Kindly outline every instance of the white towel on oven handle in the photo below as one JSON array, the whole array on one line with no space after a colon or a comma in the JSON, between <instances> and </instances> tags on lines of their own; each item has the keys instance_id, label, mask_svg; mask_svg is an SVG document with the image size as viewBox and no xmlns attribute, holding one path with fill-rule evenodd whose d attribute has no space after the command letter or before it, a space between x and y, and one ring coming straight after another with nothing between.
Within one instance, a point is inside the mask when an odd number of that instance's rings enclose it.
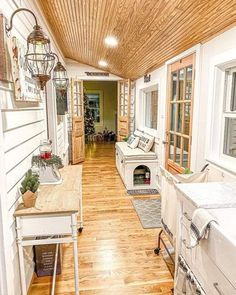
<instances>
[{"instance_id":1,"label":"white towel on oven handle","mask_svg":"<svg viewBox=\"0 0 236 295\"><path fill-rule=\"evenodd\" d=\"M208 237L208 235L210 227L211 222L217 222L217 221L207 210L202 208L199 208L194 211L192 219L190 226L190 244L189 248L193 248L197 246L200 240L209 238Z\"/></svg>"}]
</instances>

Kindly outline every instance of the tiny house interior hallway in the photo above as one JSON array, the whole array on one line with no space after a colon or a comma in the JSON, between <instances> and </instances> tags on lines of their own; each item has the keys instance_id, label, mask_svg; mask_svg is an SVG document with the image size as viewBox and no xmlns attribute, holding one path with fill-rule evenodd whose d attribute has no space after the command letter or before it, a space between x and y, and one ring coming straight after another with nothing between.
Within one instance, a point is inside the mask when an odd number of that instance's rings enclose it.
<instances>
[{"instance_id":1,"label":"tiny house interior hallway","mask_svg":"<svg viewBox=\"0 0 236 295\"><path fill-rule=\"evenodd\" d=\"M117 295L170 294L174 283L162 256L158 256L157 237L160 229L143 229L132 204L132 200L154 198L162 208L166 209L175 237L164 220L159 206L157 211L163 231L167 229L172 236L168 241L175 249L175 265L180 266L177 245L181 245L181 254L207 295L217 294L218 283L224 295L236 295L235 267L236 263L236 242L234 238L234 251L223 251L222 265L213 265L212 280L227 260L231 266L220 271L219 276L226 284L214 281L210 283L203 264L198 267L200 251L185 251L185 234L189 239L190 225L196 208L188 207L184 196L178 204L175 182L165 188L165 180L175 179L174 173L199 173L208 164L206 182L217 182L221 189L232 185L236 179L236 0L176 0L1 0L0 7L0 295L27 295L48 295L53 284L50 277L36 277L34 243L63 243L62 274L57 276L55 294L66 295ZM92 140L86 140L84 97L87 91L91 97L91 108L96 121ZM36 181L34 177L43 173L48 159L54 182L50 184ZM236 211L236 190L229 189L219 195L220 206L226 206L225 199L232 197ZM105 128L116 133L117 144L105 142L101 133ZM126 191L151 193L159 191L161 195L131 196ZM31 200L34 207L22 208L29 187ZM109 83L118 96L114 96L100 86ZM236 226L236 215L232 214L229 229ZM214 194L208 191L201 199L209 201ZM24 226L31 230L22 239L21 231ZM186 218L187 235L182 227L182 217ZM26 174L33 178L33 182L23 182ZM234 292L225 292L227 280ZM202 186L210 187L210 183L197 183L196 187ZM45 205L39 213L37 202ZM167 191L171 201L163 201ZM218 242L213 241L215 246L218 251ZM223 220L229 220L226 212ZM181 224L181 231L175 230ZM190 175L178 176L182 179ZM38 29L41 33L38 41ZM218 259L210 258L214 263ZM64 171L69 171L64 178Z\"/></svg>"},{"instance_id":2,"label":"tiny house interior hallway","mask_svg":"<svg viewBox=\"0 0 236 295\"><path fill-rule=\"evenodd\" d=\"M131 202L131 198L126 192L115 166L115 149L112 143L97 144L89 144L86 150L86 159L83 165L83 199L85 220L84 221L84 231L78 238L79 261L80 277L80 294L83 295L130 295L147 294L170 295L173 287L173 281L169 271L164 261L161 256L156 256L153 251L156 244L157 235L160 229L143 229ZM74 294L72 251L71 246L65 245L63 253L63 267L62 275L58 277L56 288L56 294L70 295ZM44 295L49 293L51 284L51 278L39 278L35 277L31 288L28 295Z\"/></svg>"}]
</instances>

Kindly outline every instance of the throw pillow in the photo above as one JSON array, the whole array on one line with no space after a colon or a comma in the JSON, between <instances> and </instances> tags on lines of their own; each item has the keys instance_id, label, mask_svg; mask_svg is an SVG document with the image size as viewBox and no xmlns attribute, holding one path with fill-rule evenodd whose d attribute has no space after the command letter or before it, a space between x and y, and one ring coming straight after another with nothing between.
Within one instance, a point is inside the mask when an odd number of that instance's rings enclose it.
<instances>
[{"instance_id":1,"label":"throw pillow","mask_svg":"<svg viewBox=\"0 0 236 295\"><path fill-rule=\"evenodd\" d=\"M138 146L140 148L145 152L149 152L151 149L153 145L154 141L154 137L151 136L145 133L140 137L140 138Z\"/></svg>"},{"instance_id":2,"label":"throw pillow","mask_svg":"<svg viewBox=\"0 0 236 295\"><path fill-rule=\"evenodd\" d=\"M134 136L142 137L144 133L144 132L138 129L137 128L134 132Z\"/></svg>"},{"instance_id":3,"label":"throw pillow","mask_svg":"<svg viewBox=\"0 0 236 295\"><path fill-rule=\"evenodd\" d=\"M129 135L131 136L128 138L127 144L129 147L133 149L137 147L139 143L139 137L133 135Z\"/></svg>"}]
</instances>

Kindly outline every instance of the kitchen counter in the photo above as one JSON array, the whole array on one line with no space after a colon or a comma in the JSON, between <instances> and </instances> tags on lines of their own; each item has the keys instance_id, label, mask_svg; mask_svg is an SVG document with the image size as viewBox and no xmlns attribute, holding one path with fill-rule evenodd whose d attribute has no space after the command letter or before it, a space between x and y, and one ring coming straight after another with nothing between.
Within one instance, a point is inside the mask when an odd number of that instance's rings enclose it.
<instances>
[{"instance_id":1,"label":"kitchen counter","mask_svg":"<svg viewBox=\"0 0 236 295\"><path fill-rule=\"evenodd\" d=\"M186 183L176 184L177 191L186 197L195 207L200 208L214 209L221 208L236 208L236 182L229 182L231 183L223 182L209 182L207 183Z\"/></svg>"}]
</instances>

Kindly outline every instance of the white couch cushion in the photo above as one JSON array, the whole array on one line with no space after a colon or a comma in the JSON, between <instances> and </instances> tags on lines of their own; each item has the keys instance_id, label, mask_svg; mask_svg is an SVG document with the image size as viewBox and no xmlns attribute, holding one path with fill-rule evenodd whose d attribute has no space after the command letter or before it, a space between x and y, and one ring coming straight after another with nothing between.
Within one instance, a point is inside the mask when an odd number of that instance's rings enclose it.
<instances>
[{"instance_id":1,"label":"white couch cushion","mask_svg":"<svg viewBox=\"0 0 236 295\"><path fill-rule=\"evenodd\" d=\"M117 142L116 145L116 149L123 154L123 158L125 159L134 160L153 160L157 159L157 156L154 152L150 151L146 153L142 149L138 148L132 149L128 147L127 142Z\"/></svg>"},{"instance_id":2,"label":"white couch cushion","mask_svg":"<svg viewBox=\"0 0 236 295\"><path fill-rule=\"evenodd\" d=\"M137 147L138 147L139 141L140 138L138 136L134 136L133 134L129 136L127 143L128 146L133 149Z\"/></svg>"}]
</instances>

